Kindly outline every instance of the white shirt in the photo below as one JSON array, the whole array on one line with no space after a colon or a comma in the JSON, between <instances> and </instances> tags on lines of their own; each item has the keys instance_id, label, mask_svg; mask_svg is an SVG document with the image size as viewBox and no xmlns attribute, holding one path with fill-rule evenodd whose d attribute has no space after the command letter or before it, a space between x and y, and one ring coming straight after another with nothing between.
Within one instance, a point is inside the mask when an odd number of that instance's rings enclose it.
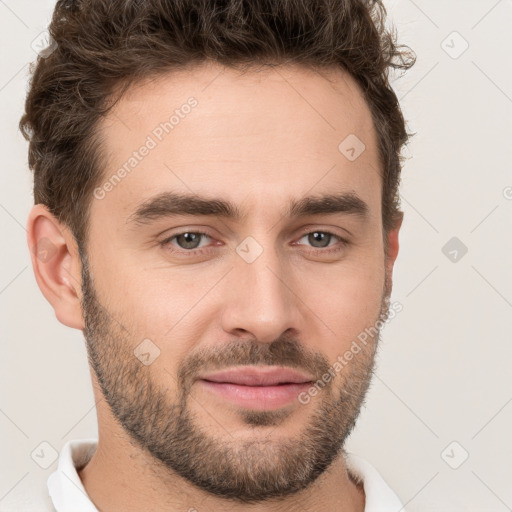
<instances>
[{"instance_id":1,"label":"white shirt","mask_svg":"<svg viewBox=\"0 0 512 512\"><path fill-rule=\"evenodd\" d=\"M85 465L91 458L97 448L97 439L89 438L69 441L64 445L60 453L57 470L50 475L47 482L48 489L54 508L46 509L50 512L99 512L88 496L76 470ZM365 512L405 512L402 504L397 496L390 488L374 467L364 459L349 452L346 457L347 469L357 480L362 480L366 499Z\"/></svg>"}]
</instances>

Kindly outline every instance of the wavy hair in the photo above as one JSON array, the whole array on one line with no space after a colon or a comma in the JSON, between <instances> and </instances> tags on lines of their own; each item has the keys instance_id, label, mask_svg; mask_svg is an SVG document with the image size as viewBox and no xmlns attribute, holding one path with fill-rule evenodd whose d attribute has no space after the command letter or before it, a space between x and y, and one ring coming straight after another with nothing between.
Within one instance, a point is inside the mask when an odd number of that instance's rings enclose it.
<instances>
[{"instance_id":1,"label":"wavy hair","mask_svg":"<svg viewBox=\"0 0 512 512\"><path fill-rule=\"evenodd\" d=\"M245 68L255 65L276 65L292 63L314 68L341 68L350 73L360 86L370 110L378 137L382 182L382 221L385 234L392 227L395 219L401 217L398 189L402 163L401 148L412 134L407 133L398 100L389 82L389 69L408 70L417 58L408 46L397 45L395 28L386 29L386 10L381 0L58 0L49 27L53 51L40 54L32 66L24 113L18 126L29 143L28 156L29 167L34 173L34 202L46 205L51 213L70 229L80 248L85 246L87 240L88 216L94 188L101 182L105 171L101 154L101 142L95 131L98 123L131 85L141 80L210 59L230 67Z\"/></svg>"}]
</instances>

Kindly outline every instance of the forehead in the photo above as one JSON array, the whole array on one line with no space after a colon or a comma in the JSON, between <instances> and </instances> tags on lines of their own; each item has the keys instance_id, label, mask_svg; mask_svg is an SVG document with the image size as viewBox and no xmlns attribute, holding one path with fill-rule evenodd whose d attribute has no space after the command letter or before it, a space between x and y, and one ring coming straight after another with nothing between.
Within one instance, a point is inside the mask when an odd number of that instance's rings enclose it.
<instances>
[{"instance_id":1,"label":"forehead","mask_svg":"<svg viewBox=\"0 0 512 512\"><path fill-rule=\"evenodd\" d=\"M255 203L268 199L267 208L272 204L303 196L308 192L356 191L369 203L379 204L381 183L378 168L377 138L370 111L358 86L350 75L339 70L317 71L295 66L239 71L209 63L177 71L173 71L145 81L130 89L101 123L106 168L100 187L111 181L103 201L93 201L93 209L102 216L116 209L126 219L142 201L163 191L170 190L235 199L241 196Z\"/></svg>"}]
</instances>

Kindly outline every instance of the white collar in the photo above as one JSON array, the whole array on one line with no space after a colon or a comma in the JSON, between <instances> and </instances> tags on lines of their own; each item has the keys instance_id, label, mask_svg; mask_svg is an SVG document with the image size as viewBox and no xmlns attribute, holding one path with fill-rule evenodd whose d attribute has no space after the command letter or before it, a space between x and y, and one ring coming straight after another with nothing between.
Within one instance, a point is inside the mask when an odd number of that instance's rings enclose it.
<instances>
[{"instance_id":1,"label":"white collar","mask_svg":"<svg viewBox=\"0 0 512 512\"><path fill-rule=\"evenodd\" d=\"M47 485L49 493L57 512L99 512L88 496L78 474L77 470L87 464L96 450L98 439L92 438L67 441L60 452L58 467L48 478ZM399 499L373 466L363 458L349 452L346 457L347 470L358 480L363 482L366 499L365 512L405 512Z\"/></svg>"},{"instance_id":2,"label":"white collar","mask_svg":"<svg viewBox=\"0 0 512 512\"><path fill-rule=\"evenodd\" d=\"M345 460L348 472L358 480L363 482L365 497L365 507L364 512L406 512L399 498L389 486L375 468L365 459L352 453L348 452Z\"/></svg>"},{"instance_id":3,"label":"white collar","mask_svg":"<svg viewBox=\"0 0 512 512\"><path fill-rule=\"evenodd\" d=\"M94 505L87 494L78 474L77 469L85 466L92 457L97 447L97 439L92 438L67 441L60 452L57 470L50 475L47 482L47 487L55 508L57 512L98 512L98 510Z\"/></svg>"}]
</instances>

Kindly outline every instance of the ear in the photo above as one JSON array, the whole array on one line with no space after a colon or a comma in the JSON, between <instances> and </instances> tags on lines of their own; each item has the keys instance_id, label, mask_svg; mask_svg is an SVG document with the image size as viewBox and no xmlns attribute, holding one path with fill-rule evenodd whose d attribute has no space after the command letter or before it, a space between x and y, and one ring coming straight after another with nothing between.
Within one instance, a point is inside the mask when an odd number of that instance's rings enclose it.
<instances>
[{"instance_id":1,"label":"ear","mask_svg":"<svg viewBox=\"0 0 512 512\"><path fill-rule=\"evenodd\" d=\"M61 224L54 215L50 213L46 206L42 204L36 204L31 209L27 223L27 242L30 250L33 269L38 286L45 297L52 306L59 321L66 326L82 330L84 329L84 323L81 305L81 263L76 242L70 230Z\"/></svg>"},{"instance_id":2,"label":"ear","mask_svg":"<svg viewBox=\"0 0 512 512\"><path fill-rule=\"evenodd\" d=\"M403 220L403 212L400 212L400 215L396 217L393 223L393 226L387 234L387 247L385 257L385 263L386 281L389 287L387 295L390 295L392 286L392 276L394 264L398 255L399 249L399 233Z\"/></svg>"}]
</instances>

